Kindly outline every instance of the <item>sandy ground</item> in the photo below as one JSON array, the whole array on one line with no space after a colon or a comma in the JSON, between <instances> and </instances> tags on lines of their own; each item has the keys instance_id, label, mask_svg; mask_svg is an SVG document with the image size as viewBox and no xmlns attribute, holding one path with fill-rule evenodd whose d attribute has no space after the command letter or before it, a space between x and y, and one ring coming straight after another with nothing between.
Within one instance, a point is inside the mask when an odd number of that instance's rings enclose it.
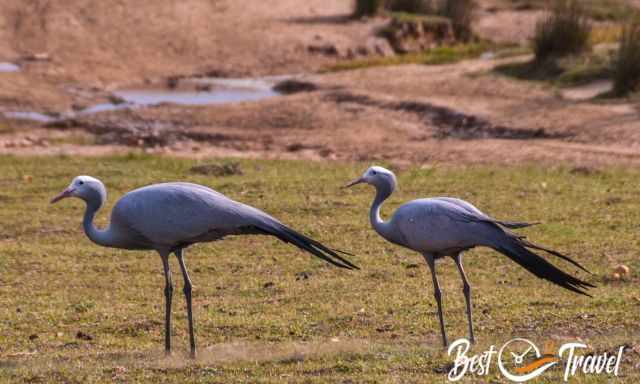
<instances>
[{"instance_id":1,"label":"sandy ground","mask_svg":"<svg viewBox=\"0 0 640 384\"><path fill-rule=\"evenodd\" d=\"M303 4L292 0L244 3L221 0L160 1L133 5L121 0L96 3L78 0L6 1L0 3L0 61L14 61L31 55L45 53L49 60L23 62L23 72L0 74L0 110L68 111L73 105L87 105L124 86L165 79L171 76L209 73L220 76L254 76L266 74L306 74L300 78L320 86L318 91L278 97L256 102L203 107L161 106L142 110L100 114L71 123L71 128L43 129L32 123L6 122L0 132L0 152L21 154L66 153L99 154L130 151L133 145L147 151L189 156L234 156L352 160L388 160L401 163L451 162L455 163L544 161L553 164L559 161L587 165L640 163L640 129L638 101L623 100L614 102L570 100L551 87L507 79L490 72L501 61L477 59L446 66L412 65L313 75L317 71L370 44L374 32L385 20L349 20L350 1L308 1ZM488 0L479 10L475 30L498 41L525 42L534 27L537 12L501 10ZM319 53L314 48L335 47L335 53ZM120 133L134 128L137 134Z\"/></svg>"},{"instance_id":2,"label":"sandy ground","mask_svg":"<svg viewBox=\"0 0 640 384\"><path fill-rule=\"evenodd\" d=\"M0 60L14 60L38 54L47 54L49 61L27 63L24 73L3 76L8 80L0 91L0 100L3 104L44 105L53 110L69 107L75 93L95 89L113 89L128 84L138 84L149 79L195 73L210 73L235 76L314 71L337 58L310 52L309 47L322 46L326 41L343 53L348 47L365 43L378 23L347 20L351 2L336 0L325 1L315 0L302 2L291 0L268 2L254 0L247 3L228 0L163 0L133 3L121 0L95 2L83 0L7 0L0 3Z\"/></svg>"}]
</instances>

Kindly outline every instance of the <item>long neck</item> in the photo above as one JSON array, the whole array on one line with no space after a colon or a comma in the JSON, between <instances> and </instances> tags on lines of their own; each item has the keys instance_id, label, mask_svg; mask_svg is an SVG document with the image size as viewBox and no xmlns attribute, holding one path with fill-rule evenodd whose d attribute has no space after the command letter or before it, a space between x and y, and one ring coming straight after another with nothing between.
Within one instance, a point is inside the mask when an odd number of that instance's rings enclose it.
<instances>
[{"instance_id":1,"label":"long neck","mask_svg":"<svg viewBox=\"0 0 640 384\"><path fill-rule=\"evenodd\" d=\"M392 241L391 234L390 223L383 221L380 215L380 209L383 202L391 195L392 191L390 187L383 186L381 187L376 187L376 195L373 201L372 205L370 209L370 220L371 224L376 231L382 236L388 240Z\"/></svg>"},{"instance_id":2,"label":"long neck","mask_svg":"<svg viewBox=\"0 0 640 384\"><path fill-rule=\"evenodd\" d=\"M101 204L97 203L87 202L87 206L85 212L83 222L84 231L89 238L91 240L95 243L102 246L111 246L110 235L109 229L103 230L98 229L94 226L93 222L95 215L100 208Z\"/></svg>"}]
</instances>

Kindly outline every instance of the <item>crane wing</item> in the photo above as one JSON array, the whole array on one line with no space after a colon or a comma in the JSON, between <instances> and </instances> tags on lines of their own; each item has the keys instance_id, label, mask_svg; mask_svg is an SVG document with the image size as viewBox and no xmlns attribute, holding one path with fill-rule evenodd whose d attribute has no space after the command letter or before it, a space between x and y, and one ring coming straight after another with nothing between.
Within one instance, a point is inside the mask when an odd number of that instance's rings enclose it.
<instances>
[{"instance_id":1,"label":"crane wing","mask_svg":"<svg viewBox=\"0 0 640 384\"><path fill-rule=\"evenodd\" d=\"M488 230L486 217L474 214L457 204L441 199L418 199L405 204L398 209L391 219L391 225L399 231L401 237L410 248L423 252L445 253L449 251L454 252L486 244L484 240Z\"/></svg>"},{"instance_id":2,"label":"crane wing","mask_svg":"<svg viewBox=\"0 0 640 384\"><path fill-rule=\"evenodd\" d=\"M511 229L516 229L523 228L539 224L540 223L532 223L512 221L507 221L497 220L487 215L481 211L473 205L466 201L460 199L448 197L437 197L432 200L437 200L449 203L457 206L463 210L466 214L471 215L470 218L472 220L477 220L491 222L502 226Z\"/></svg>"},{"instance_id":3,"label":"crane wing","mask_svg":"<svg viewBox=\"0 0 640 384\"><path fill-rule=\"evenodd\" d=\"M249 207L236 202L208 188L193 184L183 183L167 183L148 186L130 192L120 199L112 211L112 222L122 223L154 244L169 247L195 240L203 241L208 240L214 240L228 234L236 233L251 225L250 217L247 213ZM209 238L205 239L208 233Z\"/></svg>"},{"instance_id":4,"label":"crane wing","mask_svg":"<svg viewBox=\"0 0 640 384\"><path fill-rule=\"evenodd\" d=\"M124 196L114 207L112 215L112 223L119 223L131 229L142 238L158 247L172 249L199 242L214 241L228 235L243 234L266 234L276 236L281 240L292 244L336 266L351 269L358 269L355 265L337 254L334 250L289 228L261 210L235 201L209 188L199 185L187 183L166 183L153 185L135 190Z\"/></svg>"},{"instance_id":5,"label":"crane wing","mask_svg":"<svg viewBox=\"0 0 640 384\"><path fill-rule=\"evenodd\" d=\"M595 286L570 275L557 268L528 248L542 250L560 257L585 270L581 265L568 257L557 252L534 244L502 228L496 223L481 216L474 214L457 204L440 199L423 199L413 201L400 207L392 219L392 225L400 231L408 246L414 250L442 255L450 255L475 246L485 246L490 247L505 255L538 277L552 282L562 287L577 293L588 295L584 290Z\"/></svg>"}]
</instances>

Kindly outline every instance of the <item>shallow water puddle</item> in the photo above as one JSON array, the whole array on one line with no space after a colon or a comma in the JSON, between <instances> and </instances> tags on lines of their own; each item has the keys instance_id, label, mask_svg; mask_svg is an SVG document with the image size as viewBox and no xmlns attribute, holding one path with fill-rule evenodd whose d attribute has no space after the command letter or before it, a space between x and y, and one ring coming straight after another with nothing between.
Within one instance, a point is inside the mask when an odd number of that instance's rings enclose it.
<instances>
[{"instance_id":1,"label":"shallow water puddle","mask_svg":"<svg viewBox=\"0 0 640 384\"><path fill-rule=\"evenodd\" d=\"M19 120L28 120L46 123L52 122L57 120L56 117L41 113L35 112L14 111L12 112L1 112L7 118Z\"/></svg>"},{"instance_id":2,"label":"shallow water puddle","mask_svg":"<svg viewBox=\"0 0 640 384\"><path fill-rule=\"evenodd\" d=\"M0 73L16 72L20 71L21 67L17 65L9 62L0 62Z\"/></svg>"},{"instance_id":3,"label":"shallow water puddle","mask_svg":"<svg viewBox=\"0 0 640 384\"><path fill-rule=\"evenodd\" d=\"M173 88L143 89L137 89L121 90L112 92L112 96L121 101L116 103L103 103L94 105L79 111L66 113L63 117L59 118L36 112L3 112L7 118L24 119L47 123L65 118L72 118L102 112L154 106L166 103L181 105L209 105L256 101L280 95L274 88L276 83L286 77L268 77L259 79L196 78L181 79L179 85Z\"/></svg>"},{"instance_id":4,"label":"shallow water puddle","mask_svg":"<svg viewBox=\"0 0 640 384\"><path fill-rule=\"evenodd\" d=\"M216 89L209 91L182 91L160 90L131 90L114 92L115 95L121 98L130 104L145 106L157 105L163 103L170 103L184 105L202 105L231 103L247 101L254 101L279 95L270 89L266 90L246 89Z\"/></svg>"}]
</instances>

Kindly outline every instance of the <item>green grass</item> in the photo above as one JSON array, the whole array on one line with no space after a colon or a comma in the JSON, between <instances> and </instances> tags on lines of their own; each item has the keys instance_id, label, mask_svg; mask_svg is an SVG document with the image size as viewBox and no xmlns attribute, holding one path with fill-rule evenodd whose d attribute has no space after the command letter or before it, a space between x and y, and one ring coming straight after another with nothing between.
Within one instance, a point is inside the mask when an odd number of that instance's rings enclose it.
<instances>
[{"instance_id":1,"label":"green grass","mask_svg":"<svg viewBox=\"0 0 640 384\"><path fill-rule=\"evenodd\" d=\"M435 372L450 361L439 345L439 334L429 275L419 255L385 242L369 226L367 212L374 191L364 186L345 191L339 187L360 174L368 164L327 164L292 161L237 160L245 174L219 178L189 173L192 166L211 162L137 155L101 158L65 157L0 157L1 204L0 229L0 382L63 383L127 382L224 383L265 382L445 382L444 374ZM599 351L638 340L639 227L640 211L637 206L639 169L608 169L590 173L538 166L499 167L473 166L406 170L398 174L400 189L382 210L385 217L402 202L418 197L445 195L465 198L498 218L545 222L521 232L533 240L568 253L595 272L589 279L599 285L592 300L574 295L533 277L504 257L483 249L470 251L465 260L472 284L479 352L493 342L500 345L515 336L529 337L540 345L550 338L581 339ZM242 237L189 248L186 261L194 281L194 301L200 358L194 363L185 358L187 343L185 314L177 263L171 260L177 284L174 302L174 358L162 357L163 281L160 258L152 252L131 252L97 247L85 237L80 227L83 203L69 199L51 207L47 201L79 173L100 177L109 189L109 204L97 218L100 225L106 224L110 207L124 192L149 183L181 179L208 185L236 199L260 207L295 228L337 248L352 251L362 271L351 272L335 269L272 238ZM467 336L460 279L451 260L438 266L450 339ZM606 277L617 262L630 266L632 273L625 281L611 281ZM625 383L640 379L627 361L622 367ZM541 382L558 382L561 371L552 371ZM598 383L610 382L603 376L579 381ZM76 338L78 331L93 336L92 341ZM503 381L494 371L485 381ZM552 258L553 262L573 272L567 264ZM306 271L308 279L295 279Z\"/></svg>"},{"instance_id":2,"label":"green grass","mask_svg":"<svg viewBox=\"0 0 640 384\"><path fill-rule=\"evenodd\" d=\"M519 61L500 65L495 68L494 72L502 75L511 77L522 80L542 81L557 86L562 87L577 86L587 84L594 81L608 79L612 77L612 69L611 58L605 55L597 54L588 54L590 55L574 56L565 58L560 60L550 59L543 62L531 61Z\"/></svg>"},{"instance_id":3,"label":"green grass","mask_svg":"<svg viewBox=\"0 0 640 384\"><path fill-rule=\"evenodd\" d=\"M450 23L450 20L447 18L442 16L430 14L420 14L404 12L399 11L397 12L391 12L391 17L401 23L422 23L428 25L430 24L435 25L441 25Z\"/></svg>"},{"instance_id":4,"label":"green grass","mask_svg":"<svg viewBox=\"0 0 640 384\"><path fill-rule=\"evenodd\" d=\"M580 2L585 8L588 16L593 19L599 21L619 21L626 20L633 8L630 6L626 0L580 0ZM510 0L510 1L516 9L544 9L550 0Z\"/></svg>"},{"instance_id":5,"label":"green grass","mask_svg":"<svg viewBox=\"0 0 640 384\"><path fill-rule=\"evenodd\" d=\"M491 45L481 42L479 43L459 44L451 46L446 46L434 48L420 53L413 53L388 57L380 57L342 62L333 65L327 68L324 72L332 72L361 69L373 67L402 65L409 64L439 65L453 63L472 58L478 57L483 53L491 49Z\"/></svg>"}]
</instances>

